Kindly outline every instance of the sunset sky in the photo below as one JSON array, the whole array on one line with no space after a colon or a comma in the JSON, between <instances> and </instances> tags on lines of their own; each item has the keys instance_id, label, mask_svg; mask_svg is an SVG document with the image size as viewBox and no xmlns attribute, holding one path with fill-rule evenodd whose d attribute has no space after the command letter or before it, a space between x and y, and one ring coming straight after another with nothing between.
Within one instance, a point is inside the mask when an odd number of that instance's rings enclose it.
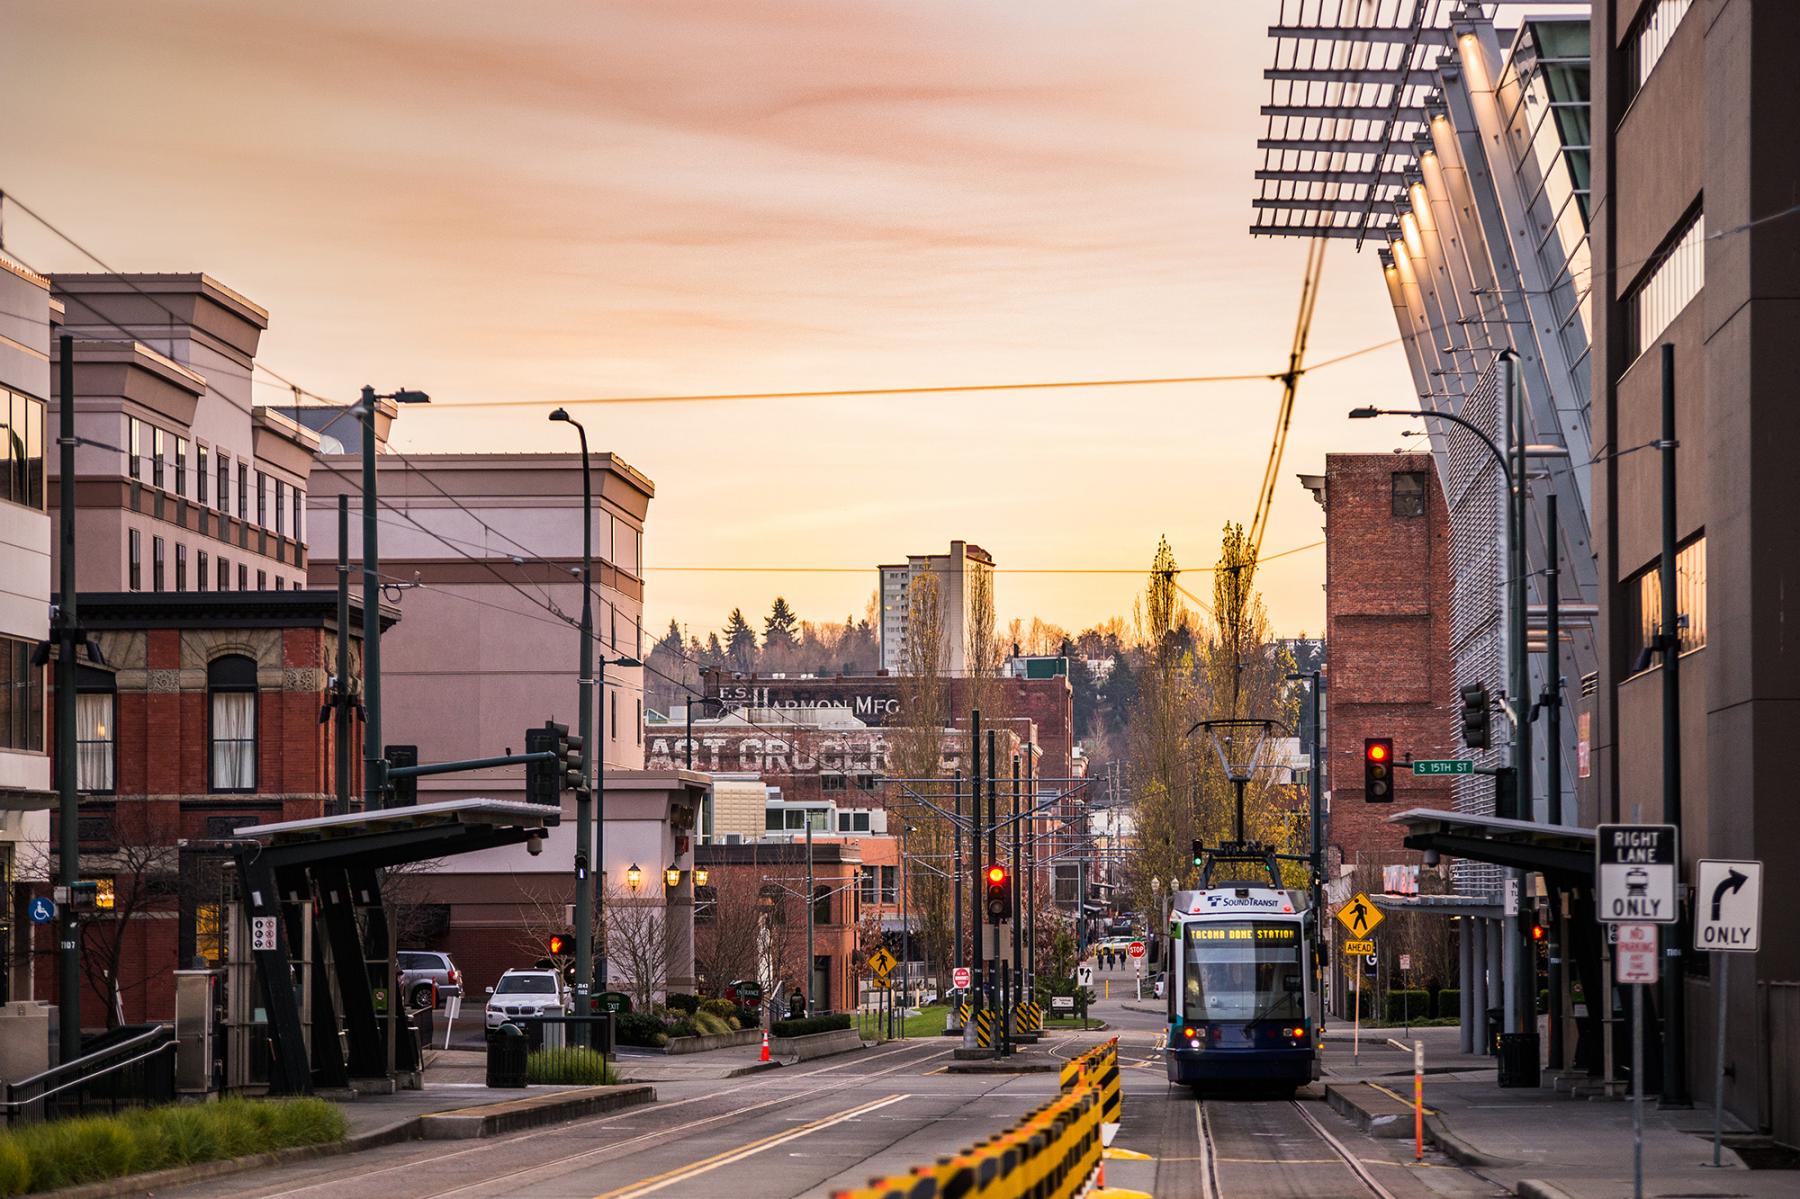
<instances>
[{"instance_id":1,"label":"sunset sky","mask_svg":"<svg viewBox=\"0 0 1800 1199\"><path fill-rule=\"evenodd\" d=\"M405 412L395 440L402 450L573 449L570 431L544 421L549 405L591 397L898 387L1275 372L1284 368L1306 247L1247 235L1271 4L1197 0L618 0L608 4L120 2L8 5L0 54L0 184L120 270L207 271L272 311L261 360L315 392L348 397L363 383L428 389L435 404ZM580 411L594 439L656 480L646 539L649 622L715 629L733 604L759 616L779 592L810 620L863 614L880 563L967 539L990 549L1002 569L1126 569L1136 574L1001 574L996 591L1002 618L1039 616L1074 629L1128 609L1161 533L1186 567L1212 561L1223 521L1251 517L1281 388L1260 382L1057 391L593 406ZM1408 423L1345 421L1356 403L1407 403L1411 388L1399 348L1388 347L1303 379L1265 553L1317 542L1323 513L1293 479L1333 450L1388 450ZM1373 250L1331 247L1308 357L1321 360L1395 337ZM1279 633L1320 629L1324 552L1315 549L1268 563L1261 576ZM5 247L41 271L93 266L9 205ZM866 567L865 573L667 571L657 567Z\"/></svg>"}]
</instances>

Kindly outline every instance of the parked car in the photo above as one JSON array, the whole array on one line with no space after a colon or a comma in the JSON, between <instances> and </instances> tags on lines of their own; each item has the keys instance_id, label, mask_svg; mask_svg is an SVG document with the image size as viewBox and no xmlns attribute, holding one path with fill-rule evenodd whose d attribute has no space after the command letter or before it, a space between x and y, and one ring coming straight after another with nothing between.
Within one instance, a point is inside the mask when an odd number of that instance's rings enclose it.
<instances>
[{"instance_id":1,"label":"parked car","mask_svg":"<svg viewBox=\"0 0 1800 1199\"><path fill-rule=\"evenodd\" d=\"M568 1011L569 999L559 975L551 969L517 969L504 972L496 985L488 990L488 998L485 1010L485 1026L490 1032L509 1020L524 1017L561 1015Z\"/></svg>"},{"instance_id":2,"label":"parked car","mask_svg":"<svg viewBox=\"0 0 1800 1199\"><path fill-rule=\"evenodd\" d=\"M436 983L436 999L440 1002L450 996L462 996L462 975L448 954L434 951L400 950L397 955L398 980L401 992L410 1008L423 1007L432 1002L431 984Z\"/></svg>"}]
</instances>

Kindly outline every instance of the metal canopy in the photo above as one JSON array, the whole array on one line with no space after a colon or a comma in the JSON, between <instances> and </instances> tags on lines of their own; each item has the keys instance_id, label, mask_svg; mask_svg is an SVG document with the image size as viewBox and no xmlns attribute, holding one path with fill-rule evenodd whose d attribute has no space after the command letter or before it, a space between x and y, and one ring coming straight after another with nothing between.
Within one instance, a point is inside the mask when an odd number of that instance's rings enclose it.
<instances>
[{"instance_id":1,"label":"metal canopy","mask_svg":"<svg viewBox=\"0 0 1800 1199\"><path fill-rule=\"evenodd\" d=\"M1595 832L1591 829L1416 807L1390 816L1389 821L1406 829L1404 844L1409 849L1429 850L1478 861L1581 878L1593 876Z\"/></svg>"},{"instance_id":2,"label":"metal canopy","mask_svg":"<svg viewBox=\"0 0 1800 1199\"><path fill-rule=\"evenodd\" d=\"M270 1039L270 1090L277 1094L308 1093L315 1085L344 1086L349 1080L418 1069L417 1048L395 1020L403 997L387 993L385 1018L377 998L377 985L388 987L395 946L390 945L381 889L383 868L525 842L561 821L557 807L511 801L465 799L253 826L238 831L231 840ZM308 942L310 921L312 945L326 949L333 986L312 982L310 1017L315 1029L309 1055L291 949ZM344 1038L335 1035L341 1017Z\"/></svg>"},{"instance_id":3,"label":"metal canopy","mask_svg":"<svg viewBox=\"0 0 1800 1199\"><path fill-rule=\"evenodd\" d=\"M1274 47L1273 62L1264 72L1267 88L1254 209L1253 235L1345 238L1387 240L1395 229L1394 204L1404 201L1404 171L1414 163L1413 138L1426 130L1427 104L1436 86L1435 67L1450 50L1452 15L1463 7L1452 0L1282 0L1280 13L1269 31Z\"/></svg>"}]
</instances>

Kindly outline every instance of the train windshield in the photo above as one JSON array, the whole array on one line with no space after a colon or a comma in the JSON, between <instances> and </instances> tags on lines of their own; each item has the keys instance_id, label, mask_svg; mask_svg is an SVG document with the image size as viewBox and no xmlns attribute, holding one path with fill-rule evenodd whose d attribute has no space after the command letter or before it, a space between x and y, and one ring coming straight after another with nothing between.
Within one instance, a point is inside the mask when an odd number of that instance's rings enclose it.
<instances>
[{"instance_id":1,"label":"train windshield","mask_svg":"<svg viewBox=\"0 0 1800 1199\"><path fill-rule=\"evenodd\" d=\"M1299 924L1247 920L1187 924L1185 937L1182 1012L1188 1021L1244 1021L1260 1019L1297 1020L1305 1017L1304 1002L1303 949Z\"/></svg>"}]
</instances>

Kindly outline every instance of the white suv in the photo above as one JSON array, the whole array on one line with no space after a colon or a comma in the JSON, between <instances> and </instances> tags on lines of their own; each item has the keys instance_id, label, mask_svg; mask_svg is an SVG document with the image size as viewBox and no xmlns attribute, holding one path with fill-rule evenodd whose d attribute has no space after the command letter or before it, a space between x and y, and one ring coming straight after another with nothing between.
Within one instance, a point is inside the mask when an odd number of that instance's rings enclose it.
<instances>
[{"instance_id":1,"label":"white suv","mask_svg":"<svg viewBox=\"0 0 1800 1199\"><path fill-rule=\"evenodd\" d=\"M560 1016L567 1012L567 999L559 975L550 969L517 969L504 972L496 986L488 989L488 998L485 1010L485 1026L490 1032L511 1019L539 1016Z\"/></svg>"}]
</instances>

